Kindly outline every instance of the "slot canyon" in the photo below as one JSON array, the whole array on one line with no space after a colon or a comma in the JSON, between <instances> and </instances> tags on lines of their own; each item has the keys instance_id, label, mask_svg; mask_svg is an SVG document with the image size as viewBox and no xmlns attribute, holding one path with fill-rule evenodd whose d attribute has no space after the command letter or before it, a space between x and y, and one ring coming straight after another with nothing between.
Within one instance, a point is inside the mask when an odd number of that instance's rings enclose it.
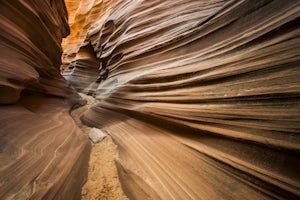
<instances>
[{"instance_id":1,"label":"slot canyon","mask_svg":"<svg viewBox=\"0 0 300 200\"><path fill-rule=\"evenodd\" d=\"M71 200L75 199L126 200L156 200L160 199L169 200L225 200L300 199L300 0L92 0L0 0L0 40L0 200L49 199ZM92 130L98 130L107 135L100 143L93 143L88 136Z\"/></svg>"}]
</instances>

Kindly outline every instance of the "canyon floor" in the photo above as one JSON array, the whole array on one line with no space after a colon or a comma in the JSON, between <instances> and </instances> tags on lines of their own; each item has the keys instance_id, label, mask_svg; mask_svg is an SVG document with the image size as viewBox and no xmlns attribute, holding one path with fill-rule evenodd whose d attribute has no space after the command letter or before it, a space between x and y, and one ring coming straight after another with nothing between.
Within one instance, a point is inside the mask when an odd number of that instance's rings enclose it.
<instances>
[{"instance_id":1,"label":"canyon floor","mask_svg":"<svg viewBox=\"0 0 300 200\"><path fill-rule=\"evenodd\" d=\"M117 147L112 140L111 136L107 135L102 141L96 144L92 143L92 147L90 156L87 181L83 187L81 192L83 200L94 200L98 199L105 200L126 200L128 199L124 194L121 187L115 162L115 159L118 159L118 152ZM72 111L71 114L72 117L78 126L83 132L87 138L91 128L85 125L81 122L80 118L81 114L91 107L95 100L93 97L86 95L81 93L80 95L83 99L87 100L87 104Z\"/></svg>"}]
</instances>

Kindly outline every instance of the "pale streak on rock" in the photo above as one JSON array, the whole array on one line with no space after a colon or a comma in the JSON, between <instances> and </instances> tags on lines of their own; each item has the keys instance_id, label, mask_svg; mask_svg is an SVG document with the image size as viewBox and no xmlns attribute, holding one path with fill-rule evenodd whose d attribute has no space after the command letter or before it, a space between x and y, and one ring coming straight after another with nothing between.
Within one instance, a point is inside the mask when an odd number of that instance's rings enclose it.
<instances>
[{"instance_id":1,"label":"pale streak on rock","mask_svg":"<svg viewBox=\"0 0 300 200\"><path fill-rule=\"evenodd\" d=\"M292 199L298 199L300 195L300 136L300 67L300 2L295 0L226 0L184 0L180 1L116 0L102 7L92 6L89 12L82 8L87 15L78 15L78 24L85 29L77 39L71 38L69 48L64 53L63 60L65 68L71 62L76 62L76 54L81 47L91 44L101 67L98 76L103 68L109 70L107 77L94 81L95 76L86 72L85 80L89 85L86 89L91 95L95 95L98 102L85 113L82 118L85 123L105 130L112 136L120 151L119 171L125 193L132 199ZM95 14L92 10L101 10L101 14ZM77 10L71 0L72 9ZM76 84L76 77L70 77ZM77 24L75 15L73 25Z\"/></svg>"}]
</instances>

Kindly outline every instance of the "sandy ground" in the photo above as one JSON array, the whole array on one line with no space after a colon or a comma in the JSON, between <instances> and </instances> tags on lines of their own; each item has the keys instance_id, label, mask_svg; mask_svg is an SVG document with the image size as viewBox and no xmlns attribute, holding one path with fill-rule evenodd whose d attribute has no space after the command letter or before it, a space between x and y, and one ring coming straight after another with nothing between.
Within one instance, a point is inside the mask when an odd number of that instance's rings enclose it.
<instances>
[{"instance_id":1,"label":"sandy ground","mask_svg":"<svg viewBox=\"0 0 300 200\"><path fill-rule=\"evenodd\" d=\"M87 181L83 187L81 192L83 200L129 200L124 194L122 190L118 176L117 169L114 161L118 156L117 146L113 142L109 134L104 140L97 144L92 144L92 148L89 163L88 176ZM93 97L83 94L79 94L88 101L87 105L76 109L71 112L71 115L77 124L83 131L87 136L91 128L82 124L80 120L80 115L90 107L95 101Z\"/></svg>"}]
</instances>

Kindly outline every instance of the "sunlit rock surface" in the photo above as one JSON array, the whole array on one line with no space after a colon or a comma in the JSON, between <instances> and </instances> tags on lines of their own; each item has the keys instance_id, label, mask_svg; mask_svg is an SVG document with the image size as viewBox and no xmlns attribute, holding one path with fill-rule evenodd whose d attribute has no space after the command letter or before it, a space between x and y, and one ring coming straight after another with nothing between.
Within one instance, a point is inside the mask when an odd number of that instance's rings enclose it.
<instances>
[{"instance_id":1,"label":"sunlit rock surface","mask_svg":"<svg viewBox=\"0 0 300 200\"><path fill-rule=\"evenodd\" d=\"M65 1L67 8L69 16L68 21L70 28L70 34L67 38L63 40L62 46L65 53L63 61L65 62L69 62L73 59L76 54L83 43L87 44L86 37L87 32L92 25L97 23L102 20L101 17L105 16L109 13L104 12L112 6L112 2L117 2L114 0L68 0Z\"/></svg>"},{"instance_id":2,"label":"sunlit rock surface","mask_svg":"<svg viewBox=\"0 0 300 200\"><path fill-rule=\"evenodd\" d=\"M0 36L1 40L0 59L0 180L0 199L80 199L80 191L87 173L87 162L90 149L89 143L75 124L69 114L70 107L84 103L63 78L60 73L61 57L62 52L61 45L62 38L69 34L66 8L63 0L42 1L38 0L23 1L18 0L1 1L0 6L1 15L0 22Z\"/></svg>"},{"instance_id":3,"label":"sunlit rock surface","mask_svg":"<svg viewBox=\"0 0 300 200\"><path fill-rule=\"evenodd\" d=\"M120 150L120 159L117 163L125 192L131 199L298 199L300 194L300 136L300 6L300 1L292 0L231 0L227 1L217 0L190 0L174 1L120 0L112 1L108 5L102 1L80 2L78 9L73 1L67 1L72 17L71 26L84 29L78 38L73 36L65 40L64 67L76 62L76 54L81 46L91 44L99 63L96 82L95 74L86 76L91 82L86 91L96 96L98 102L81 117L86 124L102 128L112 135ZM77 82L75 76L71 82Z\"/></svg>"}]
</instances>

